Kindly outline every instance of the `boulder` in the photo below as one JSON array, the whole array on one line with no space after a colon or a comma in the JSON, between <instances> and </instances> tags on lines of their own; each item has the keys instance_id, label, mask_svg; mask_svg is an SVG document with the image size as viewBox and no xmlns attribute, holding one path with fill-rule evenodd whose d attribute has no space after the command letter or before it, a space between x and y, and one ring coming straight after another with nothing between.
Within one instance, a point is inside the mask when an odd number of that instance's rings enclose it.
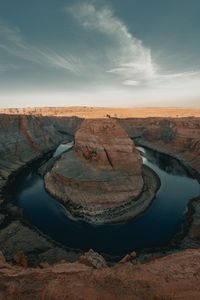
<instances>
[{"instance_id":1,"label":"boulder","mask_svg":"<svg viewBox=\"0 0 200 300\"><path fill-rule=\"evenodd\" d=\"M86 265L91 266L97 269L102 268L106 268L107 266L105 259L99 254L91 249L87 252L83 254L85 255L80 256L79 261L81 263Z\"/></svg>"}]
</instances>

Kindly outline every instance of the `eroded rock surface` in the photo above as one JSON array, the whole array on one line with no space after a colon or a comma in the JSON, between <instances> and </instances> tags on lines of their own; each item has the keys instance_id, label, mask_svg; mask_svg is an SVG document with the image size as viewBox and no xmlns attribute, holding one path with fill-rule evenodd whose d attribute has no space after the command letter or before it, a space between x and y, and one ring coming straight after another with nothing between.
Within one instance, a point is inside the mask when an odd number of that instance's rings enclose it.
<instances>
[{"instance_id":1,"label":"eroded rock surface","mask_svg":"<svg viewBox=\"0 0 200 300\"><path fill-rule=\"evenodd\" d=\"M137 140L140 145L143 145L155 150L171 155L177 158L183 162L186 166L191 168L199 173L200 171L200 125L199 118L188 117L186 118L162 118L130 119L123 119L119 120L120 125L125 129L129 136Z\"/></svg>"},{"instance_id":2,"label":"eroded rock surface","mask_svg":"<svg viewBox=\"0 0 200 300\"><path fill-rule=\"evenodd\" d=\"M104 268L108 267L107 266L105 259L100 254L96 252L91 249L79 258L79 262L89 266L91 266L97 269Z\"/></svg>"},{"instance_id":3,"label":"eroded rock surface","mask_svg":"<svg viewBox=\"0 0 200 300\"><path fill-rule=\"evenodd\" d=\"M144 181L147 183L146 176L142 166L142 160L140 155L134 144L125 131L119 126L115 120L84 120L75 136L75 145L73 149L63 155L55 164L51 171L45 177L45 186L48 191L66 204L69 211L74 217L81 218L94 223L105 223L126 220L124 208L126 207L126 215L129 214L130 204L136 204L143 191ZM156 185L151 183L152 191L156 191ZM137 214L142 211L137 207Z\"/></svg>"},{"instance_id":4,"label":"eroded rock surface","mask_svg":"<svg viewBox=\"0 0 200 300\"><path fill-rule=\"evenodd\" d=\"M45 117L26 115L0 115L0 186L0 201L1 199L1 193L11 175L27 165L30 162L55 149L58 144L62 141L71 141L70 135L73 135L80 122L77 118L64 118L60 120L54 117Z\"/></svg>"},{"instance_id":5,"label":"eroded rock surface","mask_svg":"<svg viewBox=\"0 0 200 300\"><path fill-rule=\"evenodd\" d=\"M147 300L169 299L200 300L199 284L200 280L199 274L200 256L199 249L188 250L146 262L142 264L129 258L112 268L105 268L96 270L82 263L63 263L49 267L47 261L51 263L65 258L65 254L56 259L58 253L56 249L51 246L44 251L38 247L38 252L30 249L26 254L30 260L30 253L36 255L46 268L40 269L25 268L9 265L5 260L4 255L0 253L0 267L1 271L0 282L0 299L6 299L10 300L17 299L80 299L126 299ZM54 149L63 138L61 131L65 133L70 132L73 136L80 122L72 117L68 118L41 118L38 114L53 116L57 115L61 116L74 116L78 114L70 107L70 113L63 113L63 108L55 111L49 108L47 113L40 109L33 109L32 116L23 117L15 114L29 114L28 110L18 111L7 111L8 114L12 113L15 115L0 115L0 191L5 185L10 175L14 172L42 154ZM145 110L145 115L136 115L128 110L128 116L118 111L110 112L105 108L101 116L109 114L113 117L125 117L130 119L117 120L127 132L129 137L136 138L141 145L145 145L153 149L169 154L178 158L187 165L200 172L200 134L199 109L195 115L193 111L186 109L184 114L178 115L186 118L175 118L179 113L179 109L172 114L163 111L158 115L151 114L154 110ZM189 232L183 242L185 247L199 247L200 243L199 216L200 206L199 198L191 205L195 213ZM18 244L14 239L15 232L12 227L12 235L9 230L12 223L8 226L1 221L7 233L2 229L3 238L0 243L0 248L4 247L6 257L14 257L15 243L20 247L16 248L23 251L29 243L29 239L20 244L17 233ZM94 111L91 107L89 116L98 118L100 113L94 115ZM88 116L87 108L81 110L81 117ZM23 228L28 228L30 237L33 230L23 225ZM0 195L0 204L5 198ZM22 229L21 237L26 239ZM34 248L41 243L33 244ZM0 215L2 221L5 215ZM13 253L9 252L12 247ZM197 117L187 117L192 115Z\"/></svg>"},{"instance_id":6,"label":"eroded rock surface","mask_svg":"<svg viewBox=\"0 0 200 300\"><path fill-rule=\"evenodd\" d=\"M46 261L52 264L63 259L70 261L76 260L80 255L77 251L77 254L72 251L71 252L61 248L45 238L35 231L25 226L19 221L14 221L9 225L5 228L0 231L0 243L1 249L7 261L11 261L23 258L23 256L27 256L27 264L33 266L38 265L41 261ZM18 254L22 251L23 255Z\"/></svg>"},{"instance_id":7,"label":"eroded rock surface","mask_svg":"<svg viewBox=\"0 0 200 300\"><path fill-rule=\"evenodd\" d=\"M78 157L85 161L85 162L89 162L92 167L98 170L100 169L105 170L111 170L124 171L129 174L132 175L141 182L139 185L142 185L142 159L134 144L125 131L118 125L116 121L111 119L105 120L87 120L83 121L80 128L76 133L75 138L75 151ZM136 180L134 184L136 187Z\"/></svg>"},{"instance_id":8,"label":"eroded rock surface","mask_svg":"<svg viewBox=\"0 0 200 300\"><path fill-rule=\"evenodd\" d=\"M11 266L0 260L0 267L1 271L0 282L0 299L12 300L17 299L25 300L30 299L44 299L48 300L61 299L77 300L78 299L91 299L95 300L99 299L110 300L162 300L175 300L179 299L186 300L200 300L200 286L199 288L200 276L199 268L200 262L200 249L193 249L155 259L142 263L138 262L133 264L132 262L121 263L109 268L101 268L97 269L91 266L85 265L82 263L61 263L51 266L46 265L46 267L41 269L37 268L36 269L30 268L25 269L18 266Z\"/></svg>"}]
</instances>

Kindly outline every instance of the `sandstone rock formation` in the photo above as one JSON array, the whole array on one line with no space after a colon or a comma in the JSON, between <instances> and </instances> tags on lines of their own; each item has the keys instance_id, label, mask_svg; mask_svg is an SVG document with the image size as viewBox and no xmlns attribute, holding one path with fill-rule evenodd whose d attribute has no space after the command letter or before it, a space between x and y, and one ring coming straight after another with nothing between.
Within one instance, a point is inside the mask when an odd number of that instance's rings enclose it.
<instances>
[{"instance_id":1,"label":"sandstone rock formation","mask_svg":"<svg viewBox=\"0 0 200 300\"><path fill-rule=\"evenodd\" d=\"M0 261L1 276L0 277L0 299L14 300L15 299L25 300L30 299L43 299L47 300L62 299L76 300L79 299L88 300L90 299L95 300L99 299L110 300L169 300L200 300L200 289L199 285L200 279L199 267L200 263L200 249L193 249L158 258L143 263L137 262L133 264L130 262L115 265L114 267L96 269L91 266L85 265L82 263L60 263L44 268L29 268L25 269L18 266L12 266Z\"/></svg>"},{"instance_id":2,"label":"sandstone rock formation","mask_svg":"<svg viewBox=\"0 0 200 300\"><path fill-rule=\"evenodd\" d=\"M200 173L200 133L199 110L194 111L185 109L183 113L178 109L161 111L157 114L158 110L146 109L142 113L129 109L125 112L118 109L111 111L104 108L99 116L99 109L82 109L78 112L72 108L66 110L50 108L46 110L41 109L19 110L7 110L8 115L0 114L0 213L1 230L0 241L0 247L4 254L0 253L0 267L1 271L0 282L0 299L59 299L109 299L126 299L147 300L169 299L200 300L199 281L200 250L196 249L181 251L175 248L175 253L171 255L141 263L136 259L130 259L130 255L119 264L111 268L96 269L83 263L62 263L48 267L48 263L44 263L47 267L42 269L38 268L23 268L19 266L11 266L4 259L12 260L17 251L22 250L30 261L34 257L38 264L47 261L51 264L62 259L68 260L67 252L58 249L44 237L40 240L40 235L35 233L31 228L12 220L12 216L4 215L2 204L5 198L2 190L15 172L35 159L52 150L65 139L67 133L74 135L82 120L71 116L88 117L102 117L108 114L114 117L125 117L130 119L121 119L116 121L127 131L129 137L136 139L138 143L168 154L178 158L188 166L196 170L195 177ZM200 198L192 202L190 216L192 220L186 225L190 227L183 241L183 247L200 247ZM47 115L50 117L42 117L38 115Z\"/></svg>"},{"instance_id":3,"label":"sandstone rock formation","mask_svg":"<svg viewBox=\"0 0 200 300\"><path fill-rule=\"evenodd\" d=\"M70 135L73 135L81 120L75 118L66 118L59 120L54 117L43 117L27 115L0 115L0 141L1 139L0 148L0 200L1 198L1 192L7 183L8 178L14 173L25 166L32 161L53 150L61 142L71 140Z\"/></svg>"},{"instance_id":4,"label":"sandstone rock formation","mask_svg":"<svg viewBox=\"0 0 200 300\"><path fill-rule=\"evenodd\" d=\"M199 118L188 117L186 118L157 118L135 119L132 118L128 119L123 119L119 120L120 125L125 129L129 136L137 140L138 144L146 146L150 148L170 155L178 159L183 162L186 166L191 168L199 173L200 171L200 127Z\"/></svg>"},{"instance_id":5,"label":"sandstone rock formation","mask_svg":"<svg viewBox=\"0 0 200 300\"><path fill-rule=\"evenodd\" d=\"M84 120L81 125L75 136L75 144L73 149L61 157L55 164L51 171L45 177L45 185L47 190L65 203L67 208L74 217L78 217L94 223L104 223L127 220L124 216L124 208L126 205L129 212L130 205L137 204L138 197L142 194L144 184L142 164L141 156L131 140L123 129L119 126L115 120ZM138 208L135 211L137 215L141 210ZM155 184L153 188L155 193Z\"/></svg>"},{"instance_id":6,"label":"sandstone rock formation","mask_svg":"<svg viewBox=\"0 0 200 300\"><path fill-rule=\"evenodd\" d=\"M91 249L87 252L83 254L85 255L80 256L79 261L79 262L89 266L91 266L97 269L104 268L108 267L107 266L105 259L100 255L96 252Z\"/></svg>"},{"instance_id":7,"label":"sandstone rock formation","mask_svg":"<svg viewBox=\"0 0 200 300\"><path fill-rule=\"evenodd\" d=\"M142 178L142 160L139 153L135 147L134 144L125 131L117 124L116 120L109 119L105 120L87 120L83 121L80 128L76 133L75 138L75 151L78 157L87 162L98 171L99 170L113 170L124 171L131 175L138 176L138 180L141 181L140 185L143 185ZM136 181L134 184L136 185Z\"/></svg>"},{"instance_id":8,"label":"sandstone rock formation","mask_svg":"<svg viewBox=\"0 0 200 300\"><path fill-rule=\"evenodd\" d=\"M2 193L3 189L7 183L18 170L22 168L35 159L55 148L59 142L64 141L67 133L74 135L82 119L75 117L100 117L108 114L115 117L122 117L116 121L125 129L129 136L137 140L139 144L147 146L151 148L171 155L179 159L187 166L196 171L194 175L200 178L199 174L200 170L200 160L199 149L200 133L199 118L200 112L198 109L194 110L190 109L168 109L163 111L162 109L130 109L126 110L116 109L80 108L70 108L41 108L1 110L0 121L0 205L4 200ZM0 220L2 225L7 224L1 210ZM48 117L43 116L48 115Z\"/></svg>"},{"instance_id":9,"label":"sandstone rock formation","mask_svg":"<svg viewBox=\"0 0 200 300\"><path fill-rule=\"evenodd\" d=\"M9 202L12 197L12 189L9 185L23 169L35 161L44 156L48 157L48 153L50 153L62 142L70 141L81 121L77 117L67 118L60 120L54 117L45 117L26 115L0 115L0 202L0 247L7 260L12 261L17 251L23 251L28 257L28 263L31 265L37 265L40 261L45 260L51 263L55 262L63 258L74 260L74 252L72 253L64 250L58 246L52 241L51 242L25 225L15 219L22 219L23 215L22 210ZM75 254L75 259L78 257Z\"/></svg>"}]
</instances>

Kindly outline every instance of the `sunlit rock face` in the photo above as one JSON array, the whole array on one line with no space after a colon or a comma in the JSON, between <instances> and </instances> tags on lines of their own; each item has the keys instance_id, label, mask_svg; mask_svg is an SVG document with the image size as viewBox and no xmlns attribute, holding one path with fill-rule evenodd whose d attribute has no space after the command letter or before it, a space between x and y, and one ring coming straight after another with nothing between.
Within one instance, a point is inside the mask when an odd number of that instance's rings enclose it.
<instances>
[{"instance_id":1,"label":"sunlit rock face","mask_svg":"<svg viewBox=\"0 0 200 300\"><path fill-rule=\"evenodd\" d=\"M121 209L130 202L136 200L143 190L144 180L143 182L142 160L140 154L127 134L114 120L110 119L105 120L84 120L81 125L75 136L75 144L72 150L64 154L55 164L51 171L45 177L45 185L47 190L66 204L69 211L72 216L96 223L104 223L106 219L111 221L113 214L117 215L117 210L121 213Z\"/></svg>"},{"instance_id":2,"label":"sunlit rock face","mask_svg":"<svg viewBox=\"0 0 200 300\"><path fill-rule=\"evenodd\" d=\"M80 128L77 132L75 136L75 150L78 158L90 163L92 167L101 170L109 170L127 172L128 174L137 175L141 176L141 171L142 161L139 153L135 147L133 141L129 138L127 134L116 122L117 121L106 119L108 120L85 120L82 124Z\"/></svg>"}]
</instances>

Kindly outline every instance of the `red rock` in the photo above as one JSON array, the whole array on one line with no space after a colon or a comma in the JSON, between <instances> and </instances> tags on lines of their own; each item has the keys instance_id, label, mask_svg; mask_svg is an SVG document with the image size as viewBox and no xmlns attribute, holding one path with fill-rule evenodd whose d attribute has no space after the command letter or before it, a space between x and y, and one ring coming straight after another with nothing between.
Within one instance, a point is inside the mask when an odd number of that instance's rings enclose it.
<instances>
[{"instance_id":1,"label":"red rock","mask_svg":"<svg viewBox=\"0 0 200 300\"><path fill-rule=\"evenodd\" d=\"M131 252L131 253L126 255L121 259L119 263L123 263L132 262L134 261L137 255L135 251Z\"/></svg>"},{"instance_id":2,"label":"red rock","mask_svg":"<svg viewBox=\"0 0 200 300\"><path fill-rule=\"evenodd\" d=\"M14 259L17 265L21 266L25 268L28 266L27 256L21 251L19 251L15 254Z\"/></svg>"},{"instance_id":3,"label":"red rock","mask_svg":"<svg viewBox=\"0 0 200 300\"><path fill-rule=\"evenodd\" d=\"M0 266L4 265L5 263L6 265L6 260L4 255L3 254L1 250L0 253Z\"/></svg>"},{"instance_id":4,"label":"red rock","mask_svg":"<svg viewBox=\"0 0 200 300\"><path fill-rule=\"evenodd\" d=\"M80 257L79 260L80 263L85 264L89 266L91 266L97 269L102 268L108 267L107 266L107 264L104 258L99 254L91 249L90 250Z\"/></svg>"},{"instance_id":5,"label":"red rock","mask_svg":"<svg viewBox=\"0 0 200 300\"><path fill-rule=\"evenodd\" d=\"M45 269L29 268L25 269L13 266L1 269L0 284L0 299L8 299L12 300L17 299L23 300L32 299L46 299L50 300L57 299L69 299L75 300L80 298L84 300L93 299L119 300L128 299L144 300L167 299L176 300L177 298L186 300L191 299L196 300L200 300L200 290L199 286L200 276L199 272L200 258L200 249L193 249L179 252L163 257L158 258L139 264L129 264L131 263L118 264L113 267L101 268L96 269L92 266L90 267L79 263L57 264Z\"/></svg>"},{"instance_id":6,"label":"red rock","mask_svg":"<svg viewBox=\"0 0 200 300\"><path fill-rule=\"evenodd\" d=\"M119 126L115 120L111 119L105 120L87 120L83 121L80 128L76 133L75 138L75 150L78 156L83 159L90 162L94 167L101 169L121 170L131 174L137 174L141 175L142 170L141 165L142 165L142 161L139 153L135 147L133 142L128 136L126 132Z\"/></svg>"},{"instance_id":7,"label":"red rock","mask_svg":"<svg viewBox=\"0 0 200 300\"><path fill-rule=\"evenodd\" d=\"M124 205L131 202L141 194L144 184L142 166L142 160L140 155L134 144L125 131L119 126L115 120L110 119L106 120L86 120L82 122L80 129L76 132L74 148L63 155L55 164L51 171L45 177L45 186L48 191L66 204L68 209L72 215L77 216L91 222L96 223L113 222L118 215L123 215Z\"/></svg>"}]
</instances>

